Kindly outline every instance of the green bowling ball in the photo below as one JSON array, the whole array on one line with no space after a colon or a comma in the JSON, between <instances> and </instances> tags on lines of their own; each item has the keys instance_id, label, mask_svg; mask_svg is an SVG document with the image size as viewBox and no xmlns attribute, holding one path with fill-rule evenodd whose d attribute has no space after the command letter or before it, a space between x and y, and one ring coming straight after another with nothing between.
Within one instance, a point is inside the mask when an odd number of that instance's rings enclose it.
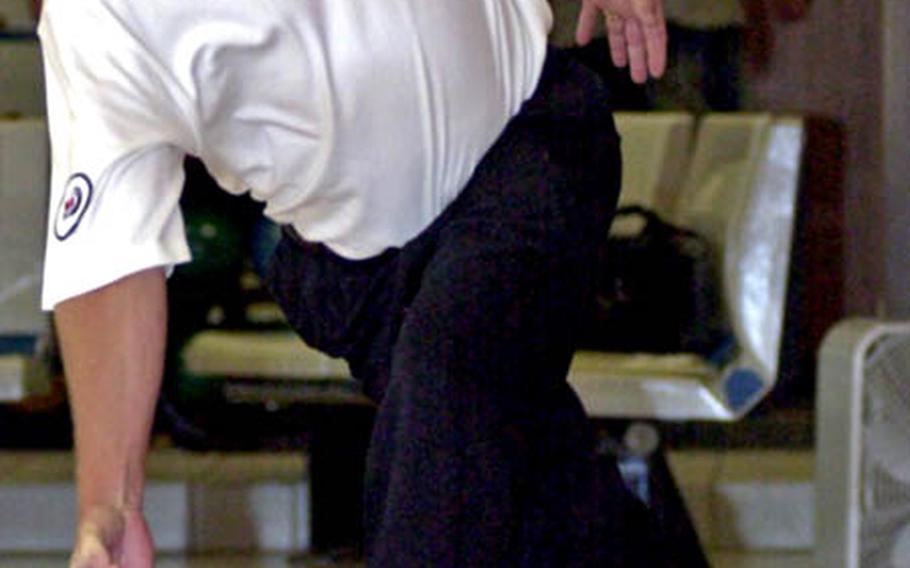
<instances>
[{"instance_id":1,"label":"green bowling ball","mask_svg":"<svg viewBox=\"0 0 910 568\"><path fill-rule=\"evenodd\" d=\"M178 270L183 277L211 281L211 285L226 285L221 279L229 275L237 275L243 267L245 247L242 231L233 224L231 220L213 213L202 212L198 213L188 213L186 217L186 232L189 245L193 258L192 262L181 266Z\"/></svg>"}]
</instances>

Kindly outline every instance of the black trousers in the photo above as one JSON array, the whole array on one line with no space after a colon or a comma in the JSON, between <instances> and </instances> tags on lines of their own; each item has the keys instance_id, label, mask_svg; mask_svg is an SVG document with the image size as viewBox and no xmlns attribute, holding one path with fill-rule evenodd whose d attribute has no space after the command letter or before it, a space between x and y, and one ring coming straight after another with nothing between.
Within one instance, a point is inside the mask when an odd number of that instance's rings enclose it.
<instances>
[{"instance_id":1,"label":"black trousers","mask_svg":"<svg viewBox=\"0 0 910 568\"><path fill-rule=\"evenodd\" d=\"M602 85L594 75L552 53L538 90L488 153L463 193L429 228L407 245L364 261L349 261L287 230L275 253L268 285L307 344L344 358L379 408L367 460L365 521L367 563L376 567L489 567L650 566L634 507L611 463L598 469L585 413L565 378L573 352L575 330L592 291L592 269L615 207L620 179L619 143Z\"/></svg>"}]
</instances>

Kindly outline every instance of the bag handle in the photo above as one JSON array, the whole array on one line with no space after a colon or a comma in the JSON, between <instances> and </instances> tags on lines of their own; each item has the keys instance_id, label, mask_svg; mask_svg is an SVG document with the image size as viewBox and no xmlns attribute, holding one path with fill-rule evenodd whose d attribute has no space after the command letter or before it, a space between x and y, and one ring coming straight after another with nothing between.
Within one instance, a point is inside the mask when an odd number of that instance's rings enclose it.
<instances>
[{"instance_id":1,"label":"bag handle","mask_svg":"<svg viewBox=\"0 0 910 568\"><path fill-rule=\"evenodd\" d=\"M700 238L699 234L690 228L677 226L667 221L652 209L641 205L634 204L618 207L614 215L614 221L620 217L641 217L645 222L638 234L660 234L675 235L694 238Z\"/></svg>"},{"instance_id":2,"label":"bag handle","mask_svg":"<svg viewBox=\"0 0 910 568\"><path fill-rule=\"evenodd\" d=\"M618 208L614 214L613 229L611 229L611 233L617 228L616 223L621 219L639 218L644 221L643 225L634 224L630 226L626 221L620 221L625 229L619 228L619 234L637 235L653 234L655 231L660 232L671 232L676 229L664 220L653 210L640 205L625 205ZM631 227L635 227L634 231Z\"/></svg>"}]
</instances>

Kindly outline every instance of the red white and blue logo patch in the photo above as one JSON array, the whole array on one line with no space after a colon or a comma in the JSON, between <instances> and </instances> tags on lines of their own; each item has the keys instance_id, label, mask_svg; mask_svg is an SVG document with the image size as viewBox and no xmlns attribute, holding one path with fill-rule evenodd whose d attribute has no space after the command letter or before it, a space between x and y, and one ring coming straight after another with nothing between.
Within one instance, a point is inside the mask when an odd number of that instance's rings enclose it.
<instances>
[{"instance_id":1,"label":"red white and blue logo patch","mask_svg":"<svg viewBox=\"0 0 910 568\"><path fill-rule=\"evenodd\" d=\"M54 223L54 236L61 241L65 240L75 232L91 202L93 193L93 186L89 178L84 174L80 173L74 175L68 180L56 212Z\"/></svg>"}]
</instances>

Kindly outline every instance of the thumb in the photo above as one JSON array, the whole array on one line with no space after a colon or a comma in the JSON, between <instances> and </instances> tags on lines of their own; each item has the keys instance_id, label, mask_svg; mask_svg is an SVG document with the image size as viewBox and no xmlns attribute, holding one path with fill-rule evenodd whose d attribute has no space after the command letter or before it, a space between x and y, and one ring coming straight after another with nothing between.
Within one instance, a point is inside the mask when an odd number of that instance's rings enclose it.
<instances>
[{"instance_id":1,"label":"thumb","mask_svg":"<svg viewBox=\"0 0 910 568\"><path fill-rule=\"evenodd\" d=\"M70 560L69 568L115 568L112 563L110 554L101 539L95 535L89 534L83 534L77 543L76 548Z\"/></svg>"},{"instance_id":2,"label":"thumb","mask_svg":"<svg viewBox=\"0 0 910 568\"><path fill-rule=\"evenodd\" d=\"M79 525L77 539L69 568L114 568L114 553L122 543L124 528L124 521L120 511L112 507L102 507L91 511L85 515Z\"/></svg>"}]
</instances>

